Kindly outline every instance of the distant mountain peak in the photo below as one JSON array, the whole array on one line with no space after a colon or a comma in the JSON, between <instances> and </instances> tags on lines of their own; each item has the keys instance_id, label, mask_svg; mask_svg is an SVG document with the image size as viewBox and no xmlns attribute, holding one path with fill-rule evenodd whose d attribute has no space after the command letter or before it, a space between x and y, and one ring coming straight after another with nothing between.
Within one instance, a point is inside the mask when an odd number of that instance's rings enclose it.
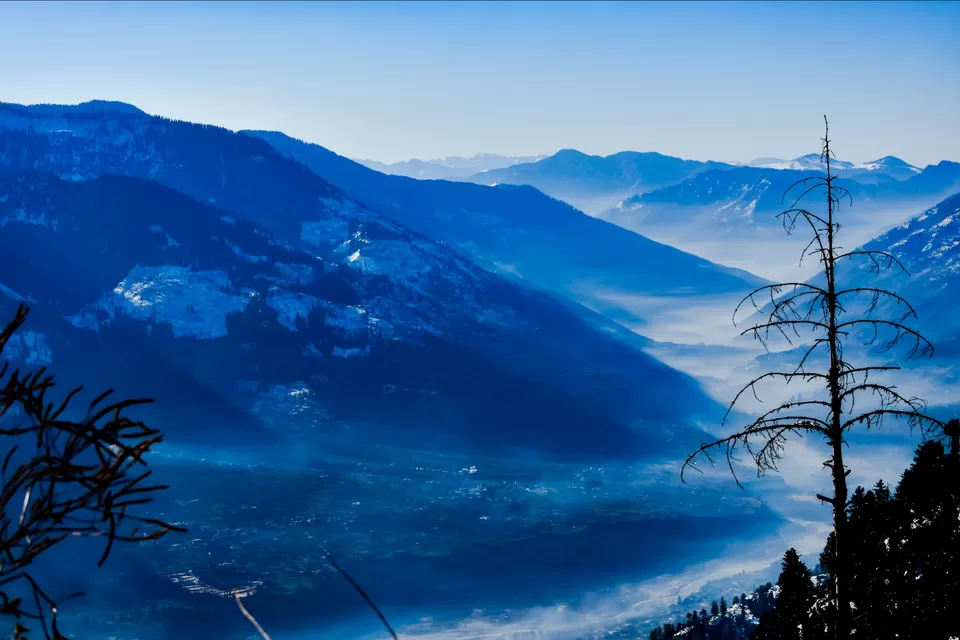
<instances>
[{"instance_id":1,"label":"distant mountain peak","mask_svg":"<svg viewBox=\"0 0 960 640\"><path fill-rule=\"evenodd\" d=\"M870 162L865 164L880 164L892 166L912 166L905 161L895 156L889 155L876 160Z\"/></svg>"},{"instance_id":2,"label":"distant mountain peak","mask_svg":"<svg viewBox=\"0 0 960 640\"><path fill-rule=\"evenodd\" d=\"M859 168L865 169L869 171L888 170L894 169L910 171L911 172L918 173L922 170L897 157L888 155L876 160L861 164Z\"/></svg>"},{"instance_id":3,"label":"distant mountain peak","mask_svg":"<svg viewBox=\"0 0 960 640\"><path fill-rule=\"evenodd\" d=\"M809 153L791 160L781 160L774 158L760 158L750 163L750 166L757 168L809 171L816 170L821 170L824 164L820 153ZM838 169L851 169L856 167L853 163L833 158L831 158L831 166Z\"/></svg>"},{"instance_id":4,"label":"distant mountain peak","mask_svg":"<svg viewBox=\"0 0 960 640\"><path fill-rule=\"evenodd\" d=\"M552 158L574 158L595 157L590 155L576 149L570 148L565 148L567 149L562 149L553 154Z\"/></svg>"}]
</instances>

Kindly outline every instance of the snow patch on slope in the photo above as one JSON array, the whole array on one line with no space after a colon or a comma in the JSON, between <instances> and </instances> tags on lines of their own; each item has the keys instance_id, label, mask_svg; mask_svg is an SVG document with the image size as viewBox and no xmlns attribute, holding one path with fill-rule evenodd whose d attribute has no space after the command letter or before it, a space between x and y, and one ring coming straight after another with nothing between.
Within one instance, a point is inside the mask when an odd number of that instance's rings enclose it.
<instances>
[{"instance_id":1,"label":"snow patch on slope","mask_svg":"<svg viewBox=\"0 0 960 640\"><path fill-rule=\"evenodd\" d=\"M0 293L20 302L25 302L27 299L20 295L2 283L0 283Z\"/></svg>"},{"instance_id":2,"label":"snow patch on slope","mask_svg":"<svg viewBox=\"0 0 960 640\"><path fill-rule=\"evenodd\" d=\"M366 345L365 347L347 348L343 348L336 346L333 347L332 352L332 356L346 359L347 358L356 357L368 354L370 351L370 345Z\"/></svg>"},{"instance_id":3,"label":"snow patch on slope","mask_svg":"<svg viewBox=\"0 0 960 640\"><path fill-rule=\"evenodd\" d=\"M320 300L308 294L283 290L272 290L266 300L268 305L278 313L278 322L291 332L298 332L297 321L301 320L306 323L311 312L322 304Z\"/></svg>"},{"instance_id":4,"label":"snow patch on slope","mask_svg":"<svg viewBox=\"0 0 960 640\"><path fill-rule=\"evenodd\" d=\"M251 255L245 252L244 249L237 244L227 239L225 243L235 255L249 262L254 263L264 262L269 259L265 256L257 256Z\"/></svg>"},{"instance_id":5,"label":"snow patch on slope","mask_svg":"<svg viewBox=\"0 0 960 640\"><path fill-rule=\"evenodd\" d=\"M137 265L129 273L111 292L94 304L66 318L76 327L95 331L115 321L118 315L156 324L167 324L171 326L176 337L191 337L201 339L214 339L227 335L226 319L230 314L242 311L248 304L250 298L235 293L226 273L217 270L193 271L188 267L174 266L147 266Z\"/></svg>"},{"instance_id":6,"label":"snow patch on slope","mask_svg":"<svg viewBox=\"0 0 960 640\"><path fill-rule=\"evenodd\" d=\"M311 265L297 264L287 264L279 262L275 262L274 267L288 283L306 286L312 284L316 278L316 274L314 269Z\"/></svg>"},{"instance_id":7,"label":"snow patch on slope","mask_svg":"<svg viewBox=\"0 0 960 640\"><path fill-rule=\"evenodd\" d=\"M57 219L48 217L46 212L39 212L27 211L25 208L21 207L12 211L6 216L0 218L0 228L5 227L8 223L15 222L32 225L42 226L50 228L54 231L57 231L59 222Z\"/></svg>"},{"instance_id":8,"label":"snow patch on slope","mask_svg":"<svg viewBox=\"0 0 960 640\"><path fill-rule=\"evenodd\" d=\"M52 363L52 351L44 334L28 330L23 330L16 333L9 338L3 350L2 357L8 360L21 361L29 365L48 365Z\"/></svg>"},{"instance_id":9,"label":"snow patch on slope","mask_svg":"<svg viewBox=\"0 0 960 640\"><path fill-rule=\"evenodd\" d=\"M179 247L183 245L178 242L173 238L159 225L151 225L149 228L153 233L162 234L164 235L168 246Z\"/></svg>"}]
</instances>

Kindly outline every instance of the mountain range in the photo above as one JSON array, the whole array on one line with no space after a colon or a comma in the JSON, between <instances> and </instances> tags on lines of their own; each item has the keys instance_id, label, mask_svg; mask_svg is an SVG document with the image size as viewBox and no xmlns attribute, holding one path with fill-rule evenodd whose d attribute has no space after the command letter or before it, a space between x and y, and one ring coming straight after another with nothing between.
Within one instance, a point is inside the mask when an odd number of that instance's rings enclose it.
<instances>
[{"instance_id":1,"label":"mountain range","mask_svg":"<svg viewBox=\"0 0 960 640\"><path fill-rule=\"evenodd\" d=\"M678 183L702 171L730 167L724 163L685 160L652 152L639 152L627 151L605 156L589 155L573 149L566 149L541 160L483 172L466 179L471 182L490 185L495 184L530 185L551 196L564 201L590 214L596 214L621 199L630 195Z\"/></svg>"},{"instance_id":2,"label":"mountain range","mask_svg":"<svg viewBox=\"0 0 960 640\"><path fill-rule=\"evenodd\" d=\"M465 178L484 171L499 169L522 163L536 162L546 156L517 156L511 157L488 153L481 153L470 157L450 156L428 160L413 159L394 163L385 163L372 160L356 159L355 162L382 173L409 177L419 179L448 179Z\"/></svg>"},{"instance_id":3,"label":"mountain range","mask_svg":"<svg viewBox=\"0 0 960 640\"><path fill-rule=\"evenodd\" d=\"M223 589L255 584L259 619L297 634L347 616L364 624L367 612L351 591L324 600L342 586L316 540L348 558L358 580L390 592L382 601L406 612L426 601L459 613L464 604L534 604L626 572L688 561L688 549L703 539L777 527L781 519L767 506L739 496L704 516L689 516L711 491L684 492L664 465L708 437L697 425L722 411L693 379L643 352L649 341L579 302L603 299L594 286L675 300L704 293L739 292L761 280L679 251L587 215L530 187L495 187L383 175L315 146L295 142L303 162L256 135L147 115L127 105L105 102L71 107L0 105L0 315L10 317L19 303L31 306L27 324L2 354L17 367L51 366L61 387L115 388L119 395L157 399L136 416L163 430L167 439L153 469L178 490L156 507L197 537L123 556L109 569L71 623L147 637L210 638L201 609L222 637L244 637L243 618L223 623L233 602L184 589L178 575ZM70 592L81 579L73 571L54 573L58 591ZM291 621L288 611L322 599L327 605ZM577 566L553 569L573 548L581 559ZM629 558L619 552L623 541L639 542ZM142 598L122 593L130 583L142 590Z\"/></svg>"},{"instance_id":4,"label":"mountain range","mask_svg":"<svg viewBox=\"0 0 960 640\"><path fill-rule=\"evenodd\" d=\"M439 242L446 243L488 268L520 278L540 288L556 292L617 319L626 311L613 300L624 297L703 295L747 290L763 280L746 272L715 264L587 215L528 186L499 185L495 187L448 181L421 181L378 173L314 144L307 143L276 132L249 131L245 133L266 140L281 153L299 161L369 207Z\"/></svg>"},{"instance_id":5,"label":"mountain range","mask_svg":"<svg viewBox=\"0 0 960 640\"><path fill-rule=\"evenodd\" d=\"M799 240L786 234L779 213L791 207L795 199L813 184L808 180L824 175L818 171L740 166L732 169L706 171L675 185L626 198L601 214L600 218L698 255L775 278L787 276L766 271L766 266L783 263L774 257L785 250L792 254L803 249L795 245ZM862 182L858 176L841 170L836 184L850 195L839 205L847 241L859 244L902 222L915 211L925 209L960 189L960 163L943 161L929 166L903 180L889 179L871 183ZM816 213L823 210L822 188L816 187L803 201L803 205Z\"/></svg>"},{"instance_id":6,"label":"mountain range","mask_svg":"<svg viewBox=\"0 0 960 640\"><path fill-rule=\"evenodd\" d=\"M960 322L956 311L957 302L960 298L960 193L957 193L857 248L862 250L887 252L898 260L902 268L895 265L880 270L879 275L864 268L871 264L845 264L841 273L849 287L858 286L878 287L893 291L911 303L918 313L917 323L924 334L934 342L939 363L950 362L960 356ZM901 317L907 309L894 301L881 301L881 310L889 317Z\"/></svg>"},{"instance_id":7,"label":"mountain range","mask_svg":"<svg viewBox=\"0 0 960 640\"><path fill-rule=\"evenodd\" d=\"M9 318L20 302L31 306L31 317L2 355L19 367L53 366L62 386L115 387L121 395L156 397L145 417L163 429L174 446L202 445L222 456L248 449L251 466L175 458L165 470L191 479L167 508L200 537L157 550L140 568L155 581L160 568L210 582L267 581L257 603L271 624L290 623L290 603L307 608L335 589L316 540L334 538L334 550L351 549L362 581L388 591L387 603L410 611L430 600L454 608L497 600L511 586L540 603L556 599L555 582L579 593L627 570L669 571L680 548L779 524L769 507L730 496L693 518L683 511L711 490L680 491L662 478L675 472L665 464L710 437L695 426L721 410L693 379L644 353L651 341L617 324L643 315L621 300L657 299L680 308L701 296L742 293L767 281L651 239L623 227L688 229L704 236L770 226L766 216L779 208L780 188L816 172L688 161L657 154L617 154L603 158L571 152L449 181L388 175L279 132L229 130L152 116L124 103L96 101L73 106L0 104L0 314ZM844 177L842 183L870 212L887 205L898 211L936 197L940 203L868 242L900 257L913 275L890 281L929 318L951 315L960 255L960 200L957 163L944 162L914 172L885 157L874 170L890 177L868 183ZM579 174L576 191L606 196L622 188L644 192L622 208L618 224L591 216L529 184L481 183L497 172L540 176L542 189ZM169 579L171 613L145 613L137 597L130 607L138 628L162 616L170 626L197 601ZM303 627L322 624L359 602L348 592ZM956 351L956 324L946 319L937 338ZM304 452L325 460L315 468L295 467ZM211 621L217 627L224 609L211 604ZM552 571L573 556L576 567Z\"/></svg>"},{"instance_id":8,"label":"mountain range","mask_svg":"<svg viewBox=\"0 0 960 640\"><path fill-rule=\"evenodd\" d=\"M515 163L510 166L481 172L468 177L461 175L448 177L480 184L530 185L551 196L564 201L592 215L601 215L620 201L630 201L645 193L676 186L702 173L728 170L741 165L733 163L687 160L657 153L627 151L605 156L589 155L570 148L534 162ZM888 156L860 165L840 160L832 161L834 172L846 179L852 179L864 184L882 184L908 179L923 171L896 157ZM744 166L753 168L798 171L821 171L820 154L809 154L792 160L762 157Z\"/></svg>"},{"instance_id":9,"label":"mountain range","mask_svg":"<svg viewBox=\"0 0 960 640\"><path fill-rule=\"evenodd\" d=\"M529 448L557 455L652 453L698 436L687 420L714 407L692 380L625 344L639 339L596 314L475 266L444 241L430 238L397 222L418 214L426 227L437 213L424 206L389 219L252 135L104 107L60 110L1 105L0 110L0 219L6 311L19 299L31 300L37 311L35 346L56 364L70 357L75 340L108 344L123 357L131 391L145 390L153 377L136 378L135 371L179 371L179 385L160 389L163 400L192 385L207 390L212 403L259 411L329 414L321 423L374 425L383 441L407 441L415 429L424 445L476 448ZM531 189L507 190L451 183L435 185L478 194L526 215L565 214L561 229L575 221L654 252L629 268L650 272L661 256L694 273L694 286L727 289L747 286L746 277L590 218ZM518 224L518 243L501 243L507 249L519 247L532 232ZM670 394L684 395L687 418L677 412ZM434 185L404 178L376 175L406 185ZM526 204L550 204L546 211L524 208ZM375 173L341 157L340 161L363 172ZM459 232L478 229L472 218Z\"/></svg>"},{"instance_id":10,"label":"mountain range","mask_svg":"<svg viewBox=\"0 0 960 640\"><path fill-rule=\"evenodd\" d=\"M778 224L775 218L766 214L775 214L785 208L783 204L792 202L791 198L783 199L787 189L803 180L824 174L806 170L739 167L722 171L705 171L690 179L662 189L632 196L603 213L601 217L638 231L651 226L721 226L725 228L763 224ZM857 203L865 202L867 206L892 205L899 207L920 199L938 200L960 188L960 163L944 161L916 173L906 180L885 182L880 184L865 184L841 171L837 184L846 189ZM797 190L794 198L803 191Z\"/></svg>"},{"instance_id":11,"label":"mountain range","mask_svg":"<svg viewBox=\"0 0 960 640\"><path fill-rule=\"evenodd\" d=\"M879 159L859 164L836 159L831 159L831 165L834 172L845 178L851 178L866 183L888 182L892 180L905 180L921 172L921 168L911 165L903 160L894 156L886 156ZM821 155L817 153L811 153L792 160L785 160L774 158L760 158L748 163L748 166L760 168L785 169L800 171L823 171L823 165Z\"/></svg>"}]
</instances>

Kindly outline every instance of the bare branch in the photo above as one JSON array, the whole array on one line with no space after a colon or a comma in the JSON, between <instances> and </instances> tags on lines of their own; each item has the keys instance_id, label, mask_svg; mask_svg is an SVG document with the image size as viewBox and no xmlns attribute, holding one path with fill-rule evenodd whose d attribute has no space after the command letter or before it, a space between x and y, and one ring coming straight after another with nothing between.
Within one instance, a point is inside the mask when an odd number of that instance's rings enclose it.
<instances>
[{"instance_id":1,"label":"bare branch","mask_svg":"<svg viewBox=\"0 0 960 640\"><path fill-rule=\"evenodd\" d=\"M870 271L876 273L883 269L895 266L899 267L904 273L909 276L909 272L899 259L887 252L876 250L863 250L861 249L837 255L834 259L835 262L845 259L855 257L867 257L872 261L873 267Z\"/></svg>"},{"instance_id":2,"label":"bare branch","mask_svg":"<svg viewBox=\"0 0 960 640\"><path fill-rule=\"evenodd\" d=\"M134 465L146 465L144 457L153 445L163 440L160 432L123 415L124 410L150 401L145 399L120 401L100 406L110 393L102 394L91 403L86 416L76 421L65 418L80 388L72 390L57 404L47 399L55 384L44 368L32 373L22 373L4 363L0 370L0 435L13 439L3 462L0 506L0 599L5 603L1 613L40 620L45 638L65 640L57 625L57 602L50 598L28 571L31 565L41 555L73 536L103 536L105 545L100 564L106 560L115 541L138 542L157 539L167 533L185 529L134 513L133 509L151 501L153 494L167 487L144 484L150 471L133 474ZM21 304L14 318L0 334L0 354L27 317L28 309ZM20 582L29 589L36 611L25 610L20 600L11 600L2 589Z\"/></svg>"},{"instance_id":3,"label":"bare branch","mask_svg":"<svg viewBox=\"0 0 960 640\"><path fill-rule=\"evenodd\" d=\"M877 328L882 327L889 327L895 329L895 336L883 346L883 351L888 351L909 336L914 338L914 345L909 351L907 359L926 356L932 356L934 352L934 346L930 341L917 331L904 325L900 322L868 318L861 318L838 324L837 329L862 325L866 325L874 328L874 335L866 344L872 344L878 337Z\"/></svg>"},{"instance_id":4,"label":"bare branch","mask_svg":"<svg viewBox=\"0 0 960 640\"><path fill-rule=\"evenodd\" d=\"M242 603L241 598L241 594L235 591L234 595L235 601L241 612L256 629L263 639L264 640L271 640L270 637L256 619L249 613Z\"/></svg>"},{"instance_id":5,"label":"bare branch","mask_svg":"<svg viewBox=\"0 0 960 640\"><path fill-rule=\"evenodd\" d=\"M723 447L728 466L738 487L743 488L733 466L736 450L740 447L746 448L753 458L758 470L758 476L769 470L776 470L777 461L782 457L783 445L786 441L785 434L790 433L815 432L822 433L822 428L814 420L783 425L778 422L749 426L742 431L727 437L719 439L711 443L702 444L698 449L687 457L681 469L681 479L684 483L686 470L690 468L700 472L696 465L696 458L702 454L712 463L711 450ZM751 444L754 439L761 439L763 443L761 449L755 451Z\"/></svg>"}]
</instances>

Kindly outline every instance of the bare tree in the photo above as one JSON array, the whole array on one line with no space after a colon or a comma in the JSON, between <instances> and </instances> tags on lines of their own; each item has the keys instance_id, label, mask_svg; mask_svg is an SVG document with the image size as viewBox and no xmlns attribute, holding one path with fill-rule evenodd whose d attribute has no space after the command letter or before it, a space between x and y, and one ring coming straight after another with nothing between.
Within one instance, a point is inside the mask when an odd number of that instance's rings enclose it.
<instances>
[{"instance_id":1,"label":"bare tree","mask_svg":"<svg viewBox=\"0 0 960 640\"><path fill-rule=\"evenodd\" d=\"M850 542L846 534L849 469L843 463L845 435L855 426L877 428L885 418L906 419L911 427L931 428L941 423L925 414L925 402L915 397L903 395L896 387L875 381L879 373L897 370L899 366L859 366L847 360L843 348L849 338L861 337L866 345L875 344L881 334L887 335L883 351L905 342L909 347L906 359L932 355L933 344L904 322L917 316L913 307L897 294L879 287L844 286L837 281L839 263L848 260L863 260L874 275L886 269L907 269L889 252L864 249L845 251L836 243L840 226L835 216L844 198L853 201L848 191L836 183L837 177L832 171L828 121L826 117L821 159L826 174L800 180L785 192L784 202L791 192L800 193L779 217L789 235L799 228L812 234L802 256L817 256L820 266L819 277L811 281L774 284L758 288L744 298L734 312L734 325L740 309L748 302L766 318L740 333L753 335L766 349L770 335L799 339L803 329L812 339L794 369L764 373L747 383L733 399L724 418L724 426L738 402L750 392L759 402L756 385L769 381L788 383L798 380L823 385L826 395L812 399L794 399L762 413L741 431L702 446L685 460L680 476L695 464L701 454L712 463L711 452L722 451L734 479L741 488L734 464L741 449L747 452L760 475L776 470L789 437L813 434L823 438L833 454L824 464L832 475L833 496L816 496L832 506L837 564L830 577L836 638L848 638L850 630L849 578L845 562ZM825 213L816 214L801 206L801 200L817 192L825 197ZM888 305L903 312L892 319L877 317ZM818 357L824 358L821 365L814 364Z\"/></svg>"},{"instance_id":2,"label":"bare tree","mask_svg":"<svg viewBox=\"0 0 960 640\"><path fill-rule=\"evenodd\" d=\"M25 638L28 631L23 619L38 620L47 639L66 640L58 626L58 603L82 594L74 594L54 600L30 571L35 559L72 537L94 536L103 538L104 547L97 566L104 564L115 542L141 542L158 539L171 531L185 531L181 528L134 512L152 500L152 494L167 487L148 483L151 471L146 468L145 455L163 438L160 432L122 414L130 407L152 402L146 398L107 403L111 390L100 395L91 402L80 420L70 420L70 405L82 388L74 389L58 403L48 401L48 394L55 386L54 379L42 369L33 373L10 372L8 361L0 367L0 433L7 445L0 471L0 613L16 618L15 638ZM27 317L28 309L21 304L14 318L0 333L0 355ZM8 590L13 588L33 600L32 606L24 606L22 598L12 597Z\"/></svg>"}]
</instances>

